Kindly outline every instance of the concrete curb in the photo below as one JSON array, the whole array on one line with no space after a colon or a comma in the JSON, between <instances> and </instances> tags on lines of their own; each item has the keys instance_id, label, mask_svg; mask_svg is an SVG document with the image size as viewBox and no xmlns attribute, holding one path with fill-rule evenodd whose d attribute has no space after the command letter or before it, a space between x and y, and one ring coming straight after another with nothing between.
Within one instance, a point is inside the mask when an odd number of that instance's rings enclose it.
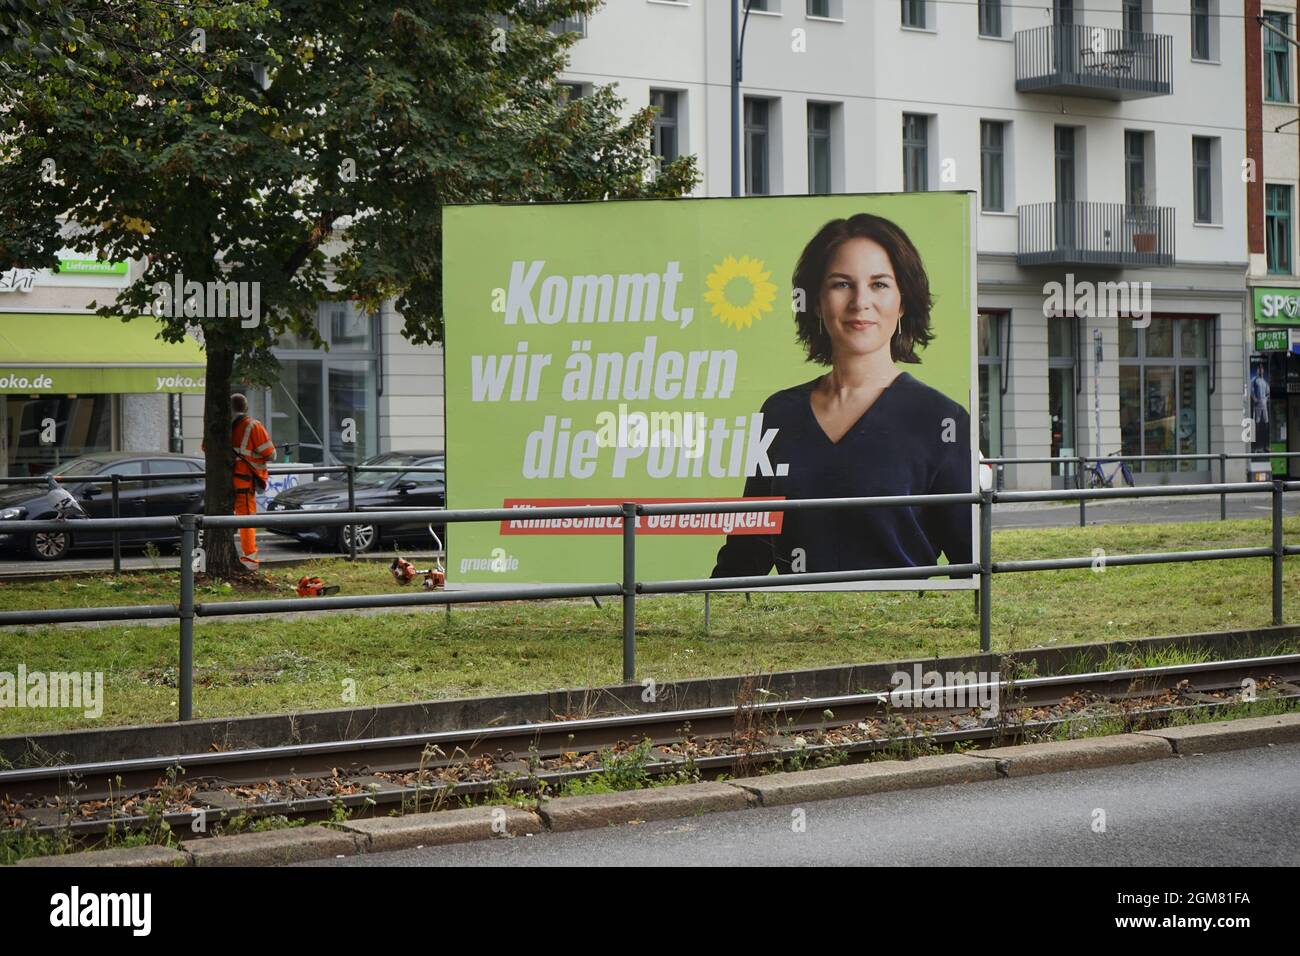
<instances>
[{"instance_id":1,"label":"concrete curb","mask_svg":"<svg viewBox=\"0 0 1300 956\"><path fill-rule=\"evenodd\" d=\"M1167 742L1177 755L1199 754L1300 741L1300 713L1289 713L1278 715L1250 718L1145 731L1140 735L1161 739Z\"/></svg>"},{"instance_id":2,"label":"concrete curb","mask_svg":"<svg viewBox=\"0 0 1300 956\"><path fill-rule=\"evenodd\" d=\"M261 866L326 859L333 857L535 834L545 831L566 832L639 822L887 792L1136 763L1182 755L1300 742L1300 712L1111 736L1032 744L918 758L912 761L884 761L715 782L559 798L544 802L536 813L515 808L485 806L404 816L353 820L335 828L311 826L185 841L179 851L157 846L98 851L28 859L16 864L29 867L156 866Z\"/></svg>"},{"instance_id":3,"label":"concrete curb","mask_svg":"<svg viewBox=\"0 0 1300 956\"><path fill-rule=\"evenodd\" d=\"M119 848L25 859L14 865L21 867L107 867L138 868L187 866L190 862L189 855L163 846L152 845L126 848Z\"/></svg>"},{"instance_id":4,"label":"concrete curb","mask_svg":"<svg viewBox=\"0 0 1300 956\"><path fill-rule=\"evenodd\" d=\"M999 776L1014 777L1134 763L1173 756L1173 750L1168 741L1139 734L1124 734L1111 736L1023 745L968 752L967 757L995 763Z\"/></svg>"},{"instance_id":5,"label":"concrete curb","mask_svg":"<svg viewBox=\"0 0 1300 956\"><path fill-rule=\"evenodd\" d=\"M706 782L641 790L560 798L544 802L538 812L549 830L559 832L595 828L632 822L675 818L719 811L745 809L751 799L744 790L725 783Z\"/></svg>"},{"instance_id":6,"label":"concrete curb","mask_svg":"<svg viewBox=\"0 0 1300 956\"><path fill-rule=\"evenodd\" d=\"M900 790L996 779L999 775L995 761L980 761L961 754L945 754L908 761L884 761L762 776L731 781L732 785L755 795L762 806L775 806Z\"/></svg>"},{"instance_id":7,"label":"concrete curb","mask_svg":"<svg viewBox=\"0 0 1300 956\"><path fill-rule=\"evenodd\" d=\"M357 834L316 826L305 826L226 836L221 836L183 842L182 849L190 858L193 866L265 866L351 855L364 851L365 840Z\"/></svg>"},{"instance_id":8,"label":"concrete curb","mask_svg":"<svg viewBox=\"0 0 1300 956\"><path fill-rule=\"evenodd\" d=\"M340 829L354 833L364 840L364 852L378 852L475 841L497 837L530 835L542 832L543 824L537 814L525 810L495 806L478 806L463 809L349 821L340 825Z\"/></svg>"}]
</instances>

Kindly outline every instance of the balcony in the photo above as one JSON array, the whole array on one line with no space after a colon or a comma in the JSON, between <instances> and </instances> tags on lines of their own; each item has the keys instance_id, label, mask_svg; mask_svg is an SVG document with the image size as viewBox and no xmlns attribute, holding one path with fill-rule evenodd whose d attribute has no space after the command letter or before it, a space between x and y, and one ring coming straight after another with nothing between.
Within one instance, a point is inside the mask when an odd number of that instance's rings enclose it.
<instances>
[{"instance_id":1,"label":"balcony","mask_svg":"<svg viewBox=\"0 0 1300 956\"><path fill-rule=\"evenodd\" d=\"M1015 38L1017 92L1058 94L1120 101L1171 94L1172 84L1172 36L1073 24L1041 27L1017 32Z\"/></svg>"},{"instance_id":2,"label":"balcony","mask_svg":"<svg viewBox=\"0 0 1300 956\"><path fill-rule=\"evenodd\" d=\"M1068 202L1043 202L1019 207L1017 263L1023 266L1053 265L1131 267L1168 267L1174 265L1174 208L1096 202L1072 201Z\"/></svg>"}]
</instances>

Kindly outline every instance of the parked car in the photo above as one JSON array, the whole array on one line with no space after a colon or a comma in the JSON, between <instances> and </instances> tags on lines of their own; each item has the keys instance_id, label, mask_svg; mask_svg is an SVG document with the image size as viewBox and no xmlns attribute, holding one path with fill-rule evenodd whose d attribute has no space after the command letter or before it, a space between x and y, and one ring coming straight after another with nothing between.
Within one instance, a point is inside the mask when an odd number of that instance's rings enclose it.
<instances>
[{"instance_id":1,"label":"parked car","mask_svg":"<svg viewBox=\"0 0 1300 956\"><path fill-rule=\"evenodd\" d=\"M70 460L50 472L90 518L113 518L112 475L147 478L143 481L123 481L119 490L119 516L124 518L145 517L166 517L203 511L204 467L202 458L162 453L101 453ZM112 532L81 530L72 521L68 532L4 533L5 520L45 520L55 517L45 484L4 485L0 479L0 548L25 551L40 560L59 560L75 549L110 547ZM124 547L178 543L179 531L174 534L156 530L123 531L120 538ZM178 473L185 477L151 479L147 476Z\"/></svg>"},{"instance_id":2,"label":"parked car","mask_svg":"<svg viewBox=\"0 0 1300 956\"><path fill-rule=\"evenodd\" d=\"M428 467L436 471L357 472L354 482L355 505L358 511L387 508L411 508L426 509L446 507L445 456L441 451L416 450L386 452L367 459L361 465L391 466L395 468ZM347 480L331 480L302 483L279 494L267 506L268 513L310 511L348 511ZM427 522L403 521L399 518L356 525L356 551L361 552L372 550L384 541L414 541L434 546ZM276 533L293 537L303 543L328 546L343 551L349 550L349 526L320 526L273 529ZM445 527L436 523L433 529L446 544Z\"/></svg>"}]
</instances>

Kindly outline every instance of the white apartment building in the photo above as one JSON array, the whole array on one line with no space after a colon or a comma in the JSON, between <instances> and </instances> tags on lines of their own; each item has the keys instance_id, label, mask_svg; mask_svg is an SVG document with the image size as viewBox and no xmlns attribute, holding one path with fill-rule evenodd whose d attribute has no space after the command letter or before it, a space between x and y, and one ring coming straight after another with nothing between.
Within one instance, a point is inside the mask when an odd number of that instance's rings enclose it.
<instances>
[{"instance_id":1,"label":"white apartment building","mask_svg":"<svg viewBox=\"0 0 1300 956\"><path fill-rule=\"evenodd\" d=\"M955 189L977 191L981 446L986 457L1242 452L1243 381L1247 364L1244 155L1245 29L1240 0L751 0L743 53L743 191L748 195ZM563 79L582 94L594 85L615 84L630 108L657 106L655 149L667 157L696 153L703 176L697 195L730 196L730 0L610 0L587 21L568 25L582 31ZM1150 283L1150 325L1101 309L1047 309L1046 287L1051 283ZM1184 482L1217 478L1218 462L1147 462L1135 470L1139 482ZM1005 487L1044 487L1073 479L1056 465L1006 465ZM1246 466L1236 461L1227 475L1243 477Z\"/></svg>"}]
</instances>

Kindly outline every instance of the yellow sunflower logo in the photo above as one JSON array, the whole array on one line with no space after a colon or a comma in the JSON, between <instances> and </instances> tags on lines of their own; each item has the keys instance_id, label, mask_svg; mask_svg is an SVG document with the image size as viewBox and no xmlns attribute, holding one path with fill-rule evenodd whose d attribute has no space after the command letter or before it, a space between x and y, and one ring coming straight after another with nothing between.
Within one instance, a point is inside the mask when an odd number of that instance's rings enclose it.
<instances>
[{"instance_id":1,"label":"yellow sunflower logo","mask_svg":"<svg viewBox=\"0 0 1300 956\"><path fill-rule=\"evenodd\" d=\"M770 280L770 272L766 271L763 261L745 256L740 257L726 256L722 262L714 267L706 281L708 289L703 298L712 305L712 315L725 324L739 330L747 327L772 309L777 288Z\"/></svg>"}]
</instances>

